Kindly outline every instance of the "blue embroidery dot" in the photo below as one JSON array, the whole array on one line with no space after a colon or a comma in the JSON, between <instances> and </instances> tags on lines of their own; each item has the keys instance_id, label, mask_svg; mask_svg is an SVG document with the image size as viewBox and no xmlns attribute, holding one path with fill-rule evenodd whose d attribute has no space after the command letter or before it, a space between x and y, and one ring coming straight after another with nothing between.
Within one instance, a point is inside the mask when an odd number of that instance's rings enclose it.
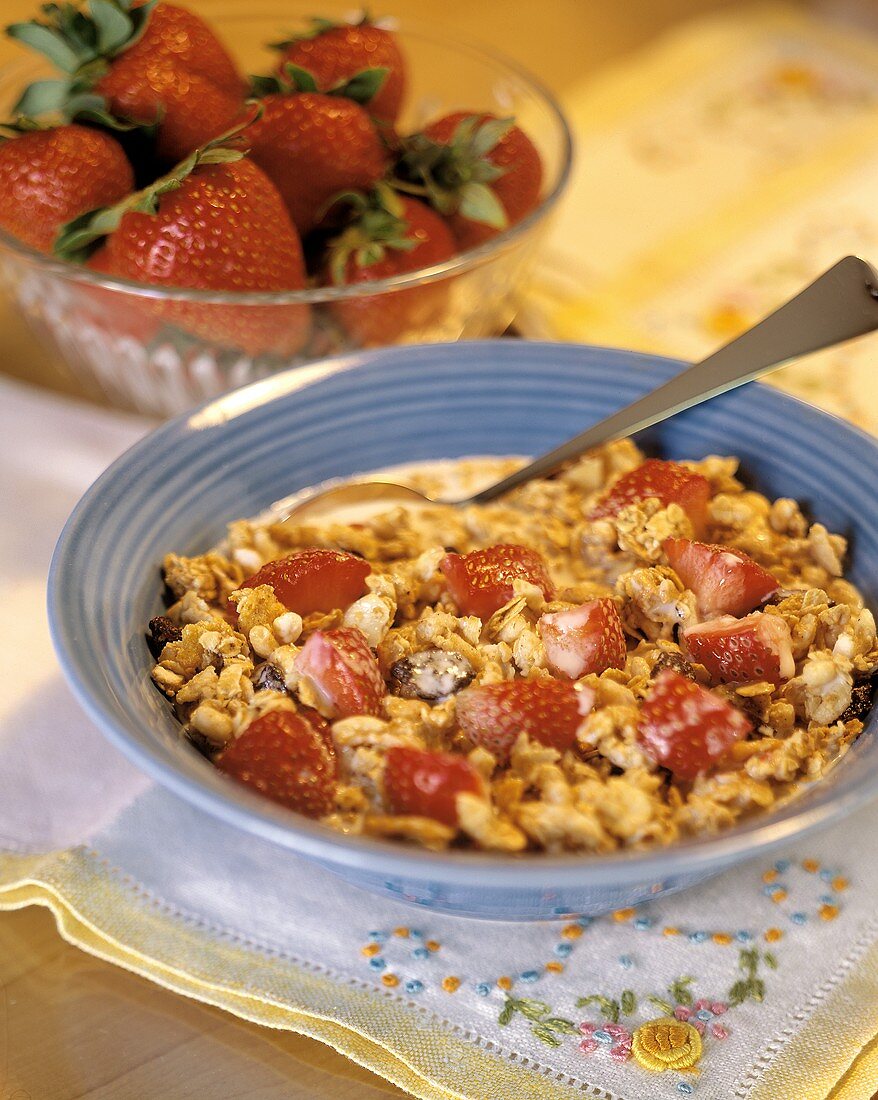
<instances>
[{"instance_id":1,"label":"blue embroidery dot","mask_svg":"<svg viewBox=\"0 0 878 1100\"><path fill-rule=\"evenodd\" d=\"M684 1095L691 1096L695 1092L693 1087L690 1083L683 1081L677 1082L677 1091Z\"/></svg>"},{"instance_id":2,"label":"blue embroidery dot","mask_svg":"<svg viewBox=\"0 0 878 1100\"><path fill-rule=\"evenodd\" d=\"M776 882L763 885L762 890L762 894L766 896L770 896L776 892L777 890L786 888Z\"/></svg>"},{"instance_id":3,"label":"blue embroidery dot","mask_svg":"<svg viewBox=\"0 0 878 1100\"><path fill-rule=\"evenodd\" d=\"M576 922L581 928L585 929L589 927L593 924L594 920L593 916L582 916Z\"/></svg>"},{"instance_id":4,"label":"blue embroidery dot","mask_svg":"<svg viewBox=\"0 0 878 1100\"><path fill-rule=\"evenodd\" d=\"M775 862L774 867L779 874L783 874L790 868L791 864L790 860L786 859L782 859Z\"/></svg>"},{"instance_id":5,"label":"blue embroidery dot","mask_svg":"<svg viewBox=\"0 0 878 1100\"><path fill-rule=\"evenodd\" d=\"M654 922L649 918L642 917L634 919L633 926L636 930L642 931L651 928Z\"/></svg>"},{"instance_id":6,"label":"blue embroidery dot","mask_svg":"<svg viewBox=\"0 0 878 1100\"><path fill-rule=\"evenodd\" d=\"M618 960L620 965L625 969L630 969L633 965L633 961L630 955L621 955Z\"/></svg>"},{"instance_id":7,"label":"blue embroidery dot","mask_svg":"<svg viewBox=\"0 0 878 1100\"><path fill-rule=\"evenodd\" d=\"M735 933L735 938L738 942L745 943L751 942L753 938L752 934L748 931L744 930L740 930Z\"/></svg>"},{"instance_id":8,"label":"blue embroidery dot","mask_svg":"<svg viewBox=\"0 0 878 1100\"><path fill-rule=\"evenodd\" d=\"M836 899L833 895L829 894L825 894L820 896L820 902L827 905L836 905Z\"/></svg>"},{"instance_id":9,"label":"blue embroidery dot","mask_svg":"<svg viewBox=\"0 0 878 1100\"><path fill-rule=\"evenodd\" d=\"M819 872L819 877L822 881L827 882L831 882L835 875L835 871L828 869L824 869Z\"/></svg>"},{"instance_id":10,"label":"blue embroidery dot","mask_svg":"<svg viewBox=\"0 0 878 1100\"><path fill-rule=\"evenodd\" d=\"M704 931L695 931L688 934L688 940L693 943L704 943L708 938L708 933Z\"/></svg>"},{"instance_id":11,"label":"blue embroidery dot","mask_svg":"<svg viewBox=\"0 0 878 1100\"><path fill-rule=\"evenodd\" d=\"M560 942L554 946L553 953L560 958L566 958L570 956L573 950L572 944L565 942Z\"/></svg>"},{"instance_id":12,"label":"blue embroidery dot","mask_svg":"<svg viewBox=\"0 0 878 1100\"><path fill-rule=\"evenodd\" d=\"M369 959L369 965L373 970L380 971L386 968L386 961L380 955Z\"/></svg>"},{"instance_id":13,"label":"blue embroidery dot","mask_svg":"<svg viewBox=\"0 0 878 1100\"><path fill-rule=\"evenodd\" d=\"M800 911L798 911L791 914L790 918L796 925L804 925L807 921L807 914Z\"/></svg>"},{"instance_id":14,"label":"blue embroidery dot","mask_svg":"<svg viewBox=\"0 0 878 1100\"><path fill-rule=\"evenodd\" d=\"M521 973L519 976L520 980L524 982L531 983L537 981L540 976L540 972L535 970L529 970Z\"/></svg>"},{"instance_id":15,"label":"blue embroidery dot","mask_svg":"<svg viewBox=\"0 0 878 1100\"><path fill-rule=\"evenodd\" d=\"M412 951L412 957L421 960L429 958L430 954L429 950L425 947L419 946Z\"/></svg>"},{"instance_id":16,"label":"blue embroidery dot","mask_svg":"<svg viewBox=\"0 0 878 1100\"><path fill-rule=\"evenodd\" d=\"M568 914L568 910L563 906L555 906L552 910L553 914L563 916Z\"/></svg>"},{"instance_id":17,"label":"blue embroidery dot","mask_svg":"<svg viewBox=\"0 0 878 1100\"><path fill-rule=\"evenodd\" d=\"M410 929L409 932L410 937L414 939L420 940L424 938L424 932L419 929Z\"/></svg>"},{"instance_id":18,"label":"blue embroidery dot","mask_svg":"<svg viewBox=\"0 0 878 1100\"><path fill-rule=\"evenodd\" d=\"M411 979L405 982L405 991L411 994L417 994L423 991L424 987L423 983L417 979Z\"/></svg>"},{"instance_id":19,"label":"blue embroidery dot","mask_svg":"<svg viewBox=\"0 0 878 1100\"><path fill-rule=\"evenodd\" d=\"M713 1019L713 1012L703 1009L698 1011L695 1015L697 1020L704 1022L708 1022Z\"/></svg>"},{"instance_id":20,"label":"blue embroidery dot","mask_svg":"<svg viewBox=\"0 0 878 1100\"><path fill-rule=\"evenodd\" d=\"M372 941L379 943L383 943L387 941L389 935L385 932L380 930L373 930L368 933L368 938Z\"/></svg>"},{"instance_id":21,"label":"blue embroidery dot","mask_svg":"<svg viewBox=\"0 0 878 1100\"><path fill-rule=\"evenodd\" d=\"M592 1032L592 1038L593 1038L600 1043L605 1044L612 1044L613 1038L610 1034L602 1029Z\"/></svg>"},{"instance_id":22,"label":"blue embroidery dot","mask_svg":"<svg viewBox=\"0 0 878 1100\"><path fill-rule=\"evenodd\" d=\"M475 990L478 995L482 997L485 997L489 995L491 991L491 987L488 983L482 982L476 985Z\"/></svg>"}]
</instances>

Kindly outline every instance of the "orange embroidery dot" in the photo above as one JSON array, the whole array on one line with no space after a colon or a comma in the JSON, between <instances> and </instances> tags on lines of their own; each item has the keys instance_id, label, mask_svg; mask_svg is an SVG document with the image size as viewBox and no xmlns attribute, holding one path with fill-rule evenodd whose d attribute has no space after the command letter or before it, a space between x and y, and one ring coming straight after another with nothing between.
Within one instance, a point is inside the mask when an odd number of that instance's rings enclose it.
<instances>
[{"instance_id":1,"label":"orange embroidery dot","mask_svg":"<svg viewBox=\"0 0 878 1100\"><path fill-rule=\"evenodd\" d=\"M629 920L634 916L635 910L632 908L625 908L613 912L613 919L618 922L624 922Z\"/></svg>"},{"instance_id":2,"label":"orange embroidery dot","mask_svg":"<svg viewBox=\"0 0 878 1100\"><path fill-rule=\"evenodd\" d=\"M768 869L762 875L762 881L767 884L770 884L776 881L778 877L778 873L776 869Z\"/></svg>"},{"instance_id":3,"label":"orange embroidery dot","mask_svg":"<svg viewBox=\"0 0 878 1100\"><path fill-rule=\"evenodd\" d=\"M764 934L764 939L768 942L778 942L783 936L783 931L775 926L766 930Z\"/></svg>"},{"instance_id":4,"label":"orange embroidery dot","mask_svg":"<svg viewBox=\"0 0 878 1100\"><path fill-rule=\"evenodd\" d=\"M733 937L727 933L713 933L712 938L713 942L720 945L727 945L732 943Z\"/></svg>"},{"instance_id":5,"label":"orange embroidery dot","mask_svg":"<svg viewBox=\"0 0 878 1100\"><path fill-rule=\"evenodd\" d=\"M441 946L439 942L434 940L429 940L424 944L427 950L434 953L439 951Z\"/></svg>"},{"instance_id":6,"label":"orange embroidery dot","mask_svg":"<svg viewBox=\"0 0 878 1100\"><path fill-rule=\"evenodd\" d=\"M680 930L673 926L666 926L663 930L663 935L668 937L680 935Z\"/></svg>"},{"instance_id":7,"label":"orange embroidery dot","mask_svg":"<svg viewBox=\"0 0 878 1100\"><path fill-rule=\"evenodd\" d=\"M820 865L818 861L811 859L806 859L801 863L804 870L810 873L815 873L819 871Z\"/></svg>"},{"instance_id":8,"label":"orange embroidery dot","mask_svg":"<svg viewBox=\"0 0 878 1100\"><path fill-rule=\"evenodd\" d=\"M849 885L849 881L842 876L837 876L832 879L832 888L837 891L844 891Z\"/></svg>"},{"instance_id":9,"label":"orange embroidery dot","mask_svg":"<svg viewBox=\"0 0 878 1100\"><path fill-rule=\"evenodd\" d=\"M403 938L408 938L410 934L409 927L402 926L394 929L393 934L398 937Z\"/></svg>"},{"instance_id":10,"label":"orange embroidery dot","mask_svg":"<svg viewBox=\"0 0 878 1100\"><path fill-rule=\"evenodd\" d=\"M460 986L460 979L454 976L448 976L442 980L442 988L449 993L455 993Z\"/></svg>"},{"instance_id":11,"label":"orange embroidery dot","mask_svg":"<svg viewBox=\"0 0 878 1100\"><path fill-rule=\"evenodd\" d=\"M510 990L513 984L512 979L506 976L502 976L497 980L497 984L500 989L506 991Z\"/></svg>"},{"instance_id":12,"label":"orange embroidery dot","mask_svg":"<svg viewBox=\"0 0 878 1100\"><path fill-rule=\"evenodd\" d=\"M545 964L545 970L555 973L561 973L564 969L564 964L556 960L551 960Z\"/></svg>"},{"instance_id":13,"label":"orange embroidery dot","mask_svg":"<svg viewBox=\"0 0 878 1100\"><path fill-rule=\"evenodd\" d=\"M377 955L381 949L379 944L374 942L366 945L361 948L361 952L364 956L369 957Z\"/></svg>"},{"instance_id":14,"label":"orange embroidery dot","mask_svg":"<svg viewBox=\"0 0 878 1100\"><path fill-rule=\"evenodd\" d=\"M392 973L385 973L382 977L382 982L385 986L392 987L396 987L399 983L399 977Z\"/></svg>"},{"instance_id":15,"label":"orange embroidery dot","mask_svg":"<svg viewBox=\"0 0 878 1100\"><path fill-rule=\"evenodd\" d=\"M774 891L771 895L771 900L777 904L781 902L786 899L788 895L786 890L780 889Z\"/></svg>"},{"instance_id":16,"label":"orange embroidery dot","mask_svg":"<svg viewBox=\"0 0 878 1100\"><path fill-rule=\"evenodd\" d=\"M561 934L565 939L576 939L582 936L583 930L580 925L575 924L571 924L563 927Z\"/></svg>"},{"instance_id":17,"label":"orange embroidery dot","mask_svg":"<svg viewBox=\"0 0 878 1100\"><path fill-rule=\"evenodd\" d=\"M831 904L823 904L819 910L819 916L825 921L834 920L839 914L839 907Z\"/></svg>"}]
</instances>

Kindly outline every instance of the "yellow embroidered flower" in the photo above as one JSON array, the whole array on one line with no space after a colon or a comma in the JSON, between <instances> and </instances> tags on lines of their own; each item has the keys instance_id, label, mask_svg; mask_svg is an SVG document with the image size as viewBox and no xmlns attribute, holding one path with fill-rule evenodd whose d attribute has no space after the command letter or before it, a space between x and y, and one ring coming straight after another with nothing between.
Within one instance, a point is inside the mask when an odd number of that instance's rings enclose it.
<instances>
[{"instance_id":1,"label":"yellow embroidered flower","mask_svg":"<svg viewBox=\"0 0 878 1100\"><path fill-rule=\"evenodd\" d=\"M694 1066L701 1057L702 1045L700 1034L692 1024L669 1017L663 1017L643 1024L634 1031L632 1039L632 1055L641 1066L653 1072L662 1072L669 1069L677 1071L687 1070Z\"/></svg>"}]
</instances>

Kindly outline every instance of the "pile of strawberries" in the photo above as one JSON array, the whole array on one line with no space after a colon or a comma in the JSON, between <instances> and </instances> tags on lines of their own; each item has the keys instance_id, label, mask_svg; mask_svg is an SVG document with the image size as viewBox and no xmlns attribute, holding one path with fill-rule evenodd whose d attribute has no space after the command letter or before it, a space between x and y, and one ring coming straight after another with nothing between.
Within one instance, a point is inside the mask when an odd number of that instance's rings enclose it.
<instances>
[{"instance_id":1,"label":"pile of strawberries","mask_svg":"<svg viewBox=\"0 0 878 1100\"><path fill-rule=\"evenodd\" d=\"M59 79L38 81L24 90L0 144L0 227L34 249L139 284L218 292L280 292L372 282L439 265L520 221L539 204L543 168L535 146L513 121L478 112L448 114L414 134L402 135L395 129L406 94L408 67L394 35L365 17L356 25L315 19L307 31L277 44L276 71L246 80L211 28L192 12L163 0L88 0L45 4L40 20L8 26L6 34L46 55L59 71ZM144 298L137 303L137 336L148 342L164 326L257 356L288 356L302 351L313 337L310 307L268 303L251 306ZM363 347L390 342L439 320L447 306L447 285L441 281L383 297L342 297L329 310L341 342ZM95 320L122 309L119 294L94 289Z\"/></svg>"}]
</instances>

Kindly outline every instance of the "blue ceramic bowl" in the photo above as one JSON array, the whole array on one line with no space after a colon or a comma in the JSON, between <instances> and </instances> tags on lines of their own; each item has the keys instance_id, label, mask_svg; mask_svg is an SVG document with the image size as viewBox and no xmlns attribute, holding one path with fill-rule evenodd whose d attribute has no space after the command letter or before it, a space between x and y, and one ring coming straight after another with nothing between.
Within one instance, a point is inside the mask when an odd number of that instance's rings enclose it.
<instances>
[{"instance_id":1,"label":"blue ceramic bowl","mask_svg":"<svg viewBox=\"0 0 878 1100\"><path fill-rule=\"evenodd\" d=\"M221 538L228 520L255 513L299 487L396 463L480 453L540 453L658 384L682 365L669 360L595 347L503 341L392 348L312 365L240 389L162 427L125 454L91 487L70 518L57 547L50 576L49 605L53 635L63 668L82 705L116 746L163 785L213 816L276 843L278 876L284 875L288 848L361 886L440 910L494 919L540 919L628 906L696 882L851 811L878 793L878 751L875 716L839 768L784 808L711 839L688 841L664 850L606 856L512 857L463 852L437 854L386 841L347 837L282 809L228 781L180 737L179 726L149 679L150 659L144 640L145 623L161 610L159 562L167 550L197 554ZM771 389L751 384L646 432L640 442L648 451L672 458L698 458L710 453L739 455L748 482L771 497L793 496L826 525L852 539L851 577L874 608L878 600L878 443L847 425Z\"/></svg>"}]
</instances>

